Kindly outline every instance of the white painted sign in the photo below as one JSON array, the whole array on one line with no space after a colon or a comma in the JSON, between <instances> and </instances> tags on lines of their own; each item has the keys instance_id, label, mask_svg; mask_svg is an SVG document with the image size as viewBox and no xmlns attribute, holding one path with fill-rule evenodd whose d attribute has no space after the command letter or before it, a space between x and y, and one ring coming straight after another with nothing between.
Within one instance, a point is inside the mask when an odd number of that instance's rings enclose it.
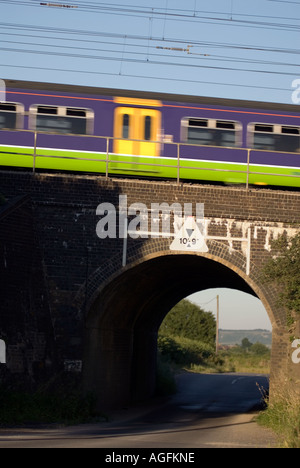
<instances>
[{"instance_id":1,"label":"white painted sign","mask_svg":"<svg viewBox=\"0 0 300 468\"><path fill-rule=\"evenodd\" d=\"M174 241L170 244L170 250L178 251L182 251L199 252L205 253L209 250L207 246L204 238L194 217L187 217L182 226L176 234Z\"/></svg>"}]
</instances>

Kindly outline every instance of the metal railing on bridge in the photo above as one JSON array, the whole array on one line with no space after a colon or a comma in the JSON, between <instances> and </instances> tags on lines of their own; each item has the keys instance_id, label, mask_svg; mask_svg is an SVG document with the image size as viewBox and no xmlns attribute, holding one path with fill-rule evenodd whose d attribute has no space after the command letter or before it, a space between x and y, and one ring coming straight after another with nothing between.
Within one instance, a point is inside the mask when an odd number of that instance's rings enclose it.
<instances>
[{"instance_id":1,"label":"metal railing on bridge","mask_svg":"<svg viewBox=\"0 0 300 468\"><path fill-rule=\"evenodd\" d=\"M257 163L252 163L251 158L252 154L259 152L298 156L300 161L300 154L288 152L269 150L221 146L196 145L185 143L179 143L165 140L161 141L150 141L118 138L92 135L71 134L67 133L63 134L59 134L51 132L20 129L11 129L1 128L0 132L25 133L33 135L33 145L27 148L33 152L13 152L14 146L10 145L9 155L27 156L33 158L32 169L34 173L39 169L37 166L37 159L40 158L73 160L97 163L103 163L105 166L105 170L98 173L104 175L108 178L117 175L122 175L122 171L118 173L116 167L121 164L130 167L126 172L136 172L136 176L143 172L140 167L145 167L145 174L150 167L172 169L176 171L176 177L171 177L179 184L187 178L182 178L182 174L183 170L222 173L240 174L245 181L237 183L244 186L249 189L251 175L285 178L298 179L299 183L295 185L300 188L300 170L293 174L284 174L279 172L255 171L251 170L251 166L264 166L263 164ZM38 138L43 135L50 136L54 138L68 137L90 139L98 140L103 142L102 150L92 152L94 154L99 153L100 159L67 155L57 155L43 154L39 151ZM199 166L184 165L188 158L182 156L182 147L189 148L227 150L235 152L240 151L245 153L245 162L235 162L236 166L244 166L246 170L215 167L204 167L207 163L211 164L215 162L214 160L197 159ZM162 147L170 144L175 149L173 157L160 155L159 157L153 156L151 163L139 160L143 155L138 156L117 154L111 149L115 140L138 143L148 143ZM46 148L53 151L57 150L62 152L75 151L67 149L59 149L54 148ZM173 162L173 164L164 164L158 163L163 159L168 160ZM88 150L84 150L78 149L76 153L92 153ZM212 179L208 179L197 177L196 180L215 181ZM0 166L1 164L1 154L8 154L8 152L0 150ZM232 162L224 160L222 165L226 165L232 164ZM131 159L127 161L123 158L120 162L120 156L125 156ZM7 144L0 142L0 147ZM133 159L138 157L138 162ZM41 150L46 149L41 146ZM85 172L95 172L86 170ZM154 158L157 162L153 162ZM269 167L266 163L265 167Z\"/></svg>"}]
</instances>

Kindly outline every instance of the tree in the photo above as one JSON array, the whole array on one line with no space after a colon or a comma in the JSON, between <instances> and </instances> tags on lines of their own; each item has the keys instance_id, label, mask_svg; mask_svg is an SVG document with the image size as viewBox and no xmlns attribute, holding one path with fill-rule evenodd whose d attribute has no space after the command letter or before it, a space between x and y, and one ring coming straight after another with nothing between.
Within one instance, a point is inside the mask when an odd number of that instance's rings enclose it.
<instances>
[{"instance_id":1,"label":"tree","mask_svg":"<svg viewBox=\"0 0 300 468\"><path fill-rule=\"evenodd\" d=\"M248 350L253 346L253 342L252 344L246 336L243 340L242 338L241 346L244 350Z\"/></svg>"},{"instance_id":2,"label":"tree","mask_svg":"<svg viewBox=\"0 0 300 468\"><path fill-rule=\"evenodd\" d=\"M196 305L187 300L183 300L174 307L165 318L160 328L160 334L170 336L177 336L199 341L213 345L214 345L216 336L216 321L214 315L210 312L206 312Z\"/></svg>"},{"instance_id":3,"label":"tree","mask_svg":"<svg viewBox=\"0 0 300 468\"><path fill-rule=\"evenodd\" d=\"M291 239L284 236L281 237L272 243L272 251L275 255L275 257L267 263L264 269L264 279L269 282L274 281L279 285L282 290L280 297L280 303L286 307L290 312L300 314L300 233Z\"/></svg>"}]
</instances>

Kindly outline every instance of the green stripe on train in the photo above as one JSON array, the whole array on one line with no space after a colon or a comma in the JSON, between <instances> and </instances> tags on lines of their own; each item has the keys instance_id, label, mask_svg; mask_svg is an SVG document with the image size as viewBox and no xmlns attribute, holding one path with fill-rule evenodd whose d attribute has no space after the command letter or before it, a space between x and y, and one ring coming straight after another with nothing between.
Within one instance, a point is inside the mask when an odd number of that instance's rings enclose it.
<instances>
[{"instance_id":1,"label":"green stripe on train","mask_svg":"<svg viewBox=\"0 0 300 468\"><path fill-rule=\"evenodd\" d=\"M0 146L0 166L30 168L43 169L66 171L88 172L105 174L107 165L107 155L103 153L72 152L65 150L52 150L38 149L35 158L33 148L27 148ZM108 173L112 175L123 175L178 179L178 162L175 158L131 156L109 154ZM247 165L217 162L211 162L180 159L180 179L193 180L215 181L233 184L245 184L247 180ZM300 168L267 167L250 165L249 184L287 186L300 187ZM250 174L254 172L259 174Z\"/></svg>"}]
</instances>

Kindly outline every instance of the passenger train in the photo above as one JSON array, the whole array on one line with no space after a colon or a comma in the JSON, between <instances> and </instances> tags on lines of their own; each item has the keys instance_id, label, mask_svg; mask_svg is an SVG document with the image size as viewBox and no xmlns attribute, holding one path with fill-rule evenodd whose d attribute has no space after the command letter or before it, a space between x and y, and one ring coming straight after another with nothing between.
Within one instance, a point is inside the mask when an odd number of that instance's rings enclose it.
<instances>
[{"instance_id":1,"label":"passenger train","mask_svg":"<svg viewBox=\"0 0 300 468\"><path fill-rule=\"evenodd\" d=\"M110 176L127 176L140 178L219 182L227 184L266 185L271 186L300 187L300 115L298 106L279 104L140 92L6 80L6 101L0 103L0 167L7 168L95 173Z\"/></svg>"}]
</instances>

